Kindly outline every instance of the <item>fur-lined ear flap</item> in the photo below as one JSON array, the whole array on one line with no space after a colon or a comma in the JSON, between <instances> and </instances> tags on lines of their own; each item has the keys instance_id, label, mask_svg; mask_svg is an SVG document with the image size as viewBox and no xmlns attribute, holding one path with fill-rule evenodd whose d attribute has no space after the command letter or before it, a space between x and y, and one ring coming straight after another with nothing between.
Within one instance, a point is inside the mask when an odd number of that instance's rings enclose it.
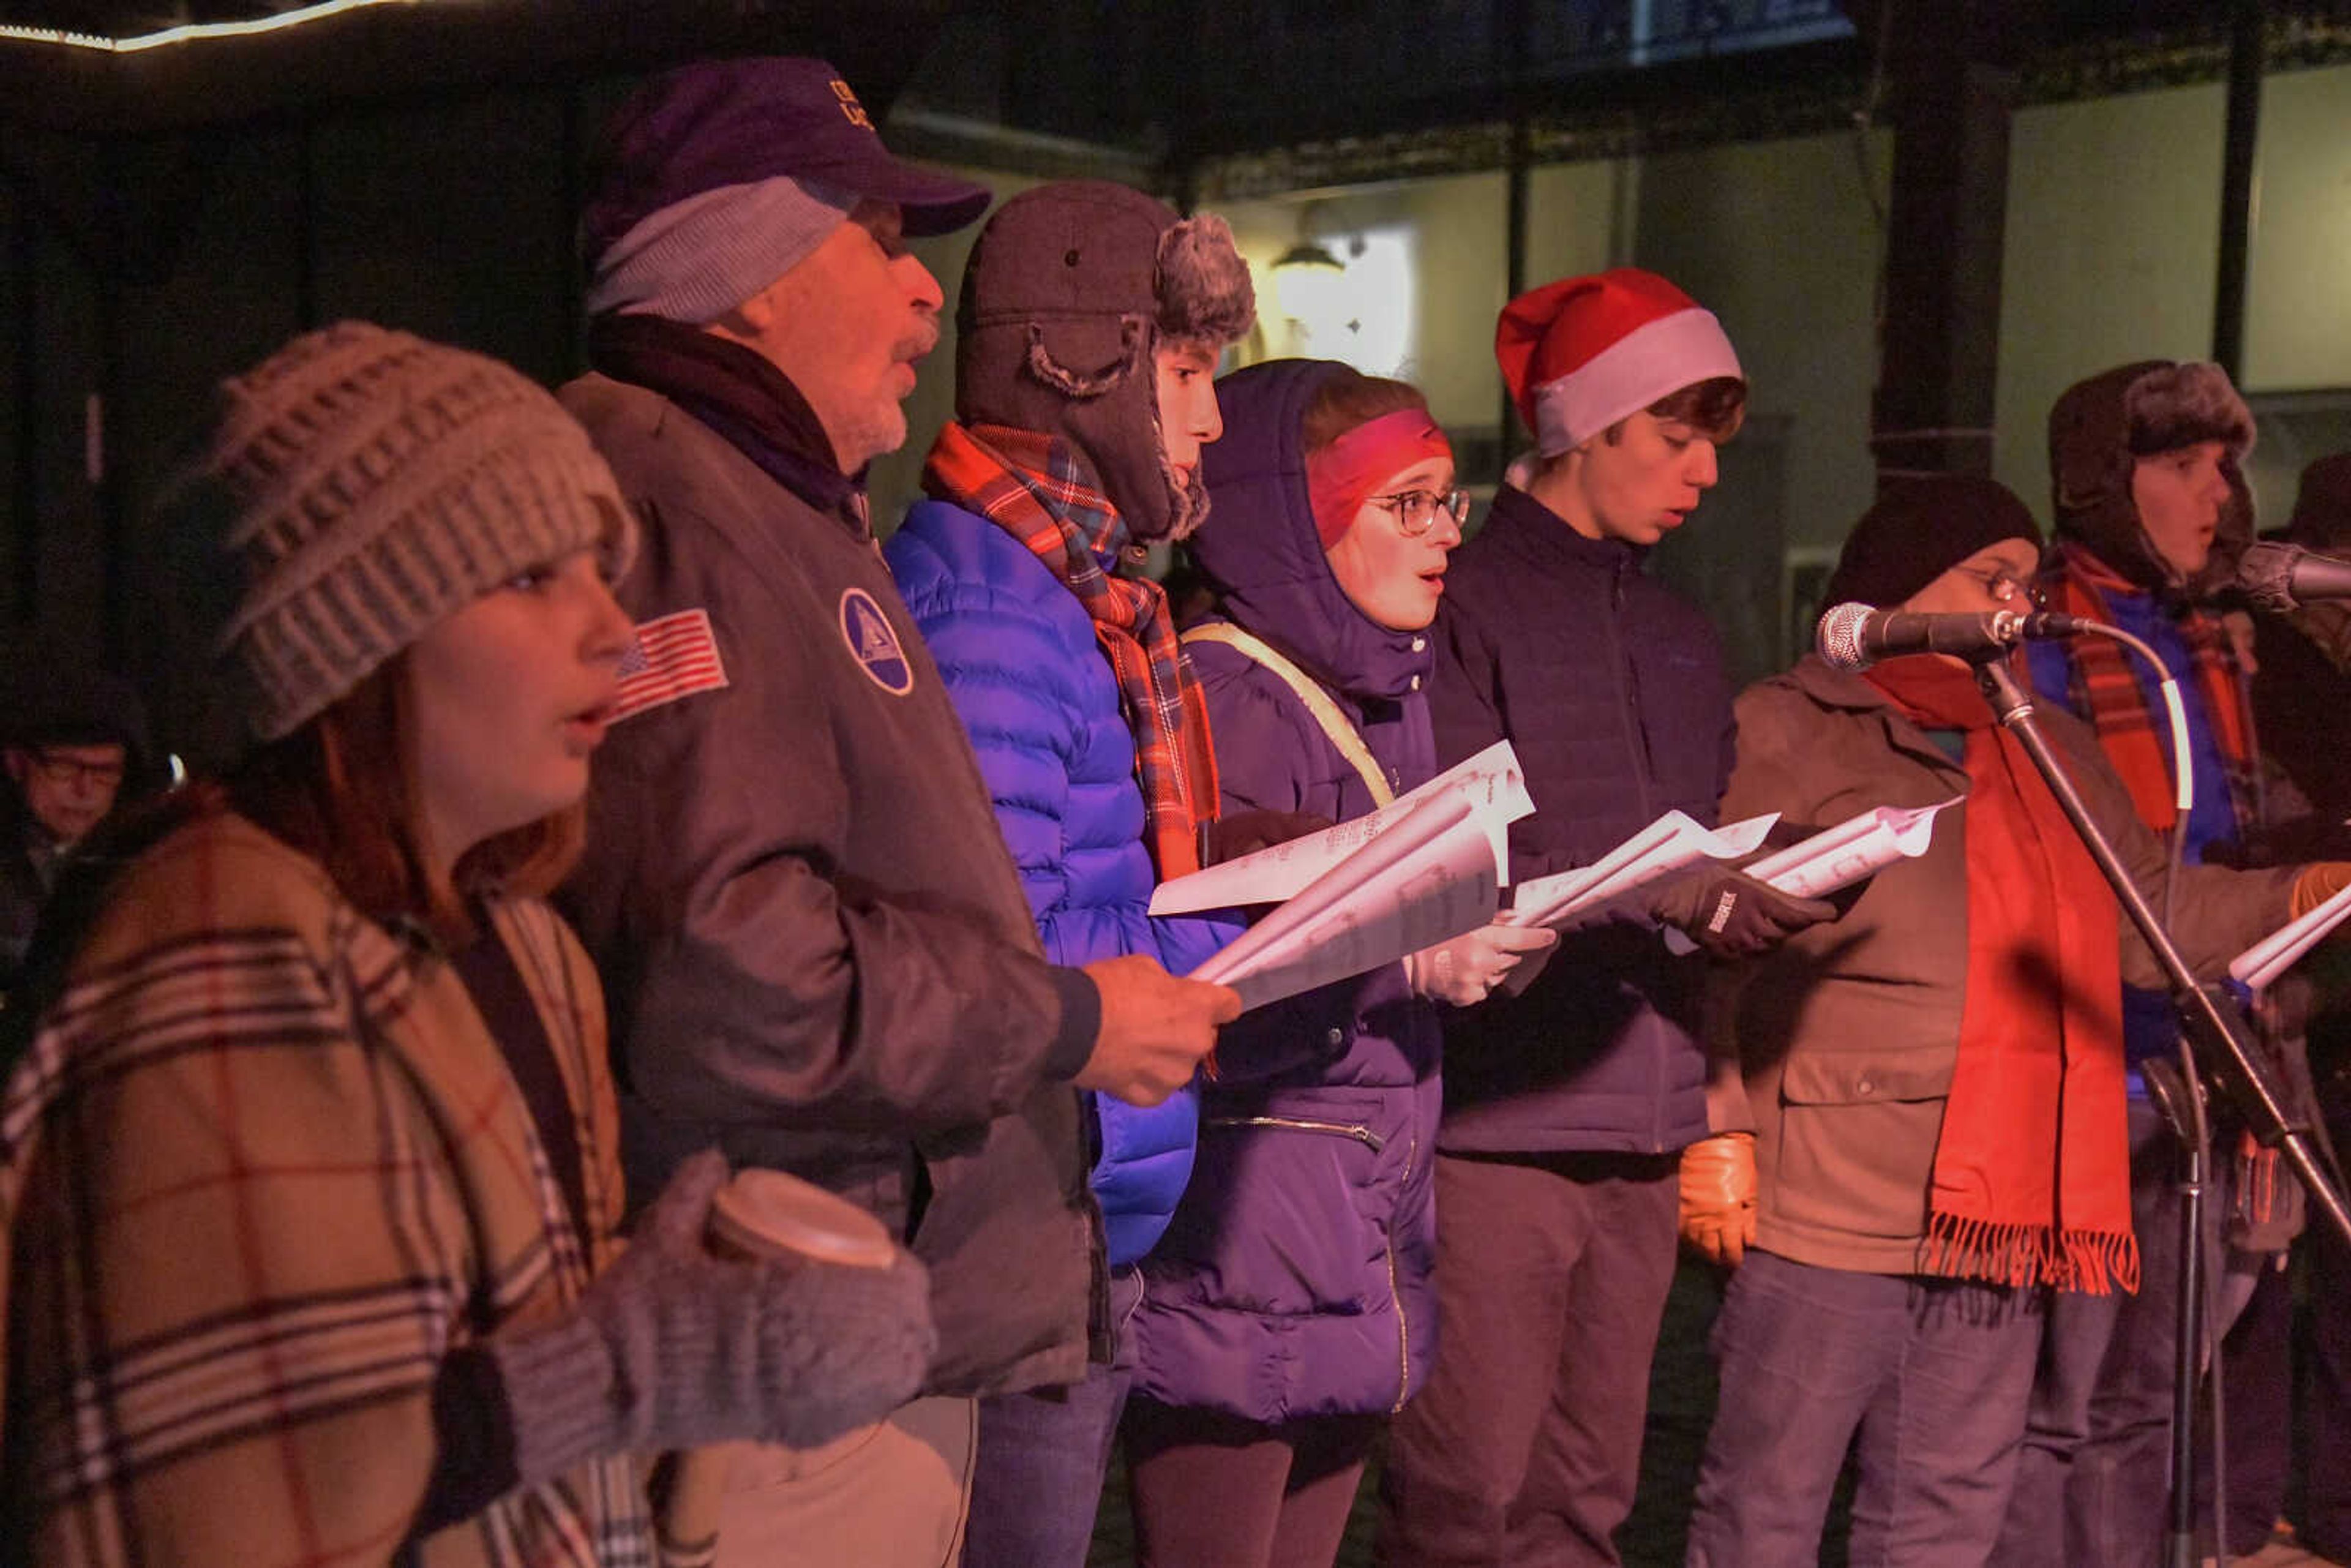
<instances>
[{"instance_id":1,"label":"fur-lined ear flap","mask_svg":"<svg viewBox=\"0 0 2351 1568\"><path fill-rule=\"evenodd\" d=\"M2133 382L2123 395L2129 450L2142 456L2173 450L2209 439L2223 442L2232 456L2242 458L2253 447L2256 433L2252 415L2222 368L2216 363L2189 361L2151 371Z\"/></svg>"},{"instance_id":2,"label":"fur-lined ear flap","mask_svg":"<svg viewBox=\"0 0 2351 1568\"><path fill-rule=\"evenodd\" d=\"M1157 324L1163 338L1200 342L1219 348L1244 336L1255 322L1254 293L1247 266L1237 252L1228 225L1219 215L1202 214L1176 223L1158 238L1155 290L1157 302Z\"/></svg>"},{"instance_id":3,"label":"fur-lined ear flap","mask_svg":"<svg viewBox=\"0 0 2351 1568\"><path fill-rule=\"evenodd\" d=\"M1092 399L1111 392L1136 370L1143 357L1142 346L1145 339L1141 319L1133 316L1122 319L1122 355L1115 362L1094 372L1075 371L1061 364L1045 343L1042 325L1033 321L1028 324L1027 370L1041 382L1071 399Z\"/></svg>"}]
</instances>

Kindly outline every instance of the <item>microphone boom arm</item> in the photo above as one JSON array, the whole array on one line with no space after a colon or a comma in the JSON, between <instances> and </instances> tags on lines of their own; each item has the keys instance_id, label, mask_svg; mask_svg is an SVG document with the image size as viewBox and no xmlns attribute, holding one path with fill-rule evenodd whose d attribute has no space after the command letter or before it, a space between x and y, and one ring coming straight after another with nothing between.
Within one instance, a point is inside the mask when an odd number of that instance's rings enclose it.
<instances>
[{"instance_id":1,"label":"microphone boom arm","mask_svg":"<svg viewBox=\"0 0 2351 1568\"><path fill-rule=\"evenodd\" d=\"M2033 719L2033 705L2002 660L1980 664L1976 676L1999 720L2022 744L2170 982L2174 1005L2207 1072L2227 1092L2262 1145L2277 1148L2346 1246L2351 1246L2351 1210L2317 1160L2306 1130L2289 1116L2263 1069L2251 1053L2245 1026L2231 1000L2198 982L2177 946L2129 875Z\"/></svg>"}]
</instances>

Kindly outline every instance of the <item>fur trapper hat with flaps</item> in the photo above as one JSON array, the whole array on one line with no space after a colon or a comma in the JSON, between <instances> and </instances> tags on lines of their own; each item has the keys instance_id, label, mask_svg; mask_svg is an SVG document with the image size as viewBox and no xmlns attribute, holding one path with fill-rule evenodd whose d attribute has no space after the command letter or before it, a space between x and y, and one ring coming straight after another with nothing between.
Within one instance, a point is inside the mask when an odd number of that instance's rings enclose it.
<instances>
[{"instance_id":1,"label":"fur trapper hat with flaps","mask_svg":"<svg viewBox=\"0 0 2351 1568\"><path fill-rule=\"evenodd\" d=\"M2109 566L2151 591L2197 593L2206 585L2227 580L2252 533L2251 497L2240 467L2254 443L2254 419L2221 366L2207 362L2147 361L2120 366L2070 386L2053 407L2048 426L2054 530L2058 538L2078 540ZM2194 583L2182 584L2147 538L2131 493L2136 460L2206 441L2220 440L2228 450L2223 465L2232 497L2220 519L2211 558Z\"/></svg>"},{"instance_id":2,"label":"fur trapper hat with flaps","mask_svg":"<svg viewBox=\"0 0 2351 1568\"><path fill-rule=\"evenodd\" d=\"M1130 188L1105 182L1061 182L1034 188L1008 201L981 230L964 277L957 314L957 417L967 424L991 423L1061 436L1075 448L1138 541L1183 538L1207 515L1207 491L1196 474L1186 483L1167 465L1161 434L1153 351L1162 340L1196 341L1217 350L1247 333L1255 318L1253 287L1224 220L1210 214L1184 219L1162 203Z\"/></svg>"}]
</instances>

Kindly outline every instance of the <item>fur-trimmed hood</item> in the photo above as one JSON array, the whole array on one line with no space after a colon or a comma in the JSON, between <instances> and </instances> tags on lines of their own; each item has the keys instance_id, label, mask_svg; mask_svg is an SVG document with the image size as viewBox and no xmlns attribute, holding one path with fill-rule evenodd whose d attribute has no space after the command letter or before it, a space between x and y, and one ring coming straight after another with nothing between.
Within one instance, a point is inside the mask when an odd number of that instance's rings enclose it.
<instances>
[{"instance_id":1,"label":"fur-trimmed hood","mask_svg":"<svg viewBox=\"0 0 2351 1568\"><path fill-rule=\"evenodd\" d=\"M1256 318L1253 287L1224 220L1208 214L1186 219L1142 192L1107 182L1072 181L1040 185L1007 202L981 230L964 277L957 310L957 417L966 424L991 423L1060 435L1075 448L1138 541L1182 538L1206 517L1207 493L1197 476L1185 482L1165 463L1152 354L1161 341L1187 340L1217 349L1247 333Z\"/></svg>"},{"instance_id":2,"label":"fur-trimmed hood","mask_svg":"<svg viewBox=\"0 0 2351 1568\"><path fill-rule=\"evenodd\" d=\"M2083 544L2105 563L2152 591L2184 591L2192 596L2232 576L2237 559L2253 535L2251 496L2240 465L2256 438L2252 415L2220 366L2156 360L2122 365L2069 386L2052 408L2048 428L2053 525L2056 537ZM2137 459L2207 440L2220 440L2228 448L2224 466L2232 496L2221 517L2210 559L2193 582L2183 583L2147 541L2132 497L2132 476Z\"/></svg>"}]
</instances>

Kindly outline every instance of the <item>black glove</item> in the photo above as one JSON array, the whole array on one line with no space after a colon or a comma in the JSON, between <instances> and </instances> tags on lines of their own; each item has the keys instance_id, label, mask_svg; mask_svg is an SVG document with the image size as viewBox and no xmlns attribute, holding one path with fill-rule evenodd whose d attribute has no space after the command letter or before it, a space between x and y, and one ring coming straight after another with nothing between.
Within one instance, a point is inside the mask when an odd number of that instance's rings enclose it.
<instances>
[{"instance_id":1,"label":"black glove","mask_svg":"<svg viewBox=\"0 0 2351 1568\"><path fill-rule=\"evenodd\" d=\"M1793 897L1737 871L1716 866L1669 883L1657 896L1652 912L1660 922L1676 927L1713 957L1750 958L1771 952L1795 932L1837 917L1837 908L1825 900Z\"/></svg>"},{"instance_id":2,"label":"black glove","mask_svg":"<svg viewBox=\"0 0 2351 1568\"><path fill-rule=\"evenodd\" d=\"M1258 810L1228 814L1199 825L1202 867L1215 865L1329 829L1334 825L1330 820L1314 814Z\"/></svg>"}]
</instances>

